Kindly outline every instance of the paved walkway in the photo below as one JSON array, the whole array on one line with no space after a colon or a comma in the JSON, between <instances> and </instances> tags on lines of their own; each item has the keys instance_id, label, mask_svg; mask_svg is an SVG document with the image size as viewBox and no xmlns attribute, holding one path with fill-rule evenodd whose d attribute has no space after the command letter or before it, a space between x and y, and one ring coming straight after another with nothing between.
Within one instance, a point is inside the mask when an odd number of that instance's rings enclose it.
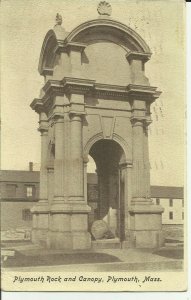
<instances>
[{"instance_id":1,"label":"paved walkway","mask_svg":"<svg viewBox=\"0 0 191 300\"><path fill-rule=\"evenodd\" d=\"M173 251L178 251L180 250L170 247L166 247L157 252L149 249L105 249L73 251L49 250L36 245L30 244L28 245L24 245L10 246L7 248L16 250L20 257L16 264L13 260L13 265L9 264L7 265L6 270L22 271L61 271L76 271L80 272L89 271L126 271L147 270L151 271L168 270L182 270L182 260L172 256ZM27 262L21 266L19 266L19 261L23 263L23 258ZM171 257L168 257L170 253ZM35 264L32 264L34 260Z\"/></svg>"}]
</instances>

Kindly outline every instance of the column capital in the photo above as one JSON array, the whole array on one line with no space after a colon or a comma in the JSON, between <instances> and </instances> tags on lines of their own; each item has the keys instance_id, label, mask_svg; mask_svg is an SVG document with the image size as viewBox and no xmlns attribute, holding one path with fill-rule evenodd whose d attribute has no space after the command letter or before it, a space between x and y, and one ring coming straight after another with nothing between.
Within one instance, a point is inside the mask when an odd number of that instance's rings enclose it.
<instances>
[{"instance_id":1,"label":"column capital","mask_svg":"<svg viewBox=\"0 0 191 300\"><path fill-rule=\"evenodd\" d=\"M47 163L47 168L48 172L54 172L54 162L50 160L48 160Z\"/></svg>"},{"instance_id":2,"label":"column capital","mask_svg":"<svg viewBox=\"0 0 191 300\"><path fill-rule=\"evenodd\" d=\"M70 111L69 114L71 120L77 121L81 121L82 120L82 116L83 118L86 114L86 112L82 111Z\"/></svg>"},{"instance_id":3,"label":"column capital","mask_svg":"<svg viewBox=\"0 0 191 300\"><path fill-rule=\"evenodd\" d=\"M131 161L123 161L119 163L119 164L120 169L125 169L130 168L130 170L133 166L133 162Z\"/></svg>"},{"instance_id":4,"label":"column capital","mask_svg":"<svg viewBox=\"0 0 191 300\"><path fill-rule=\"evenodd\" d=\"M87 45L83 43L73 42L69 42L68 44L67 42L66 48L68 52L72 51L83 52Z\"/></svg>"},{"instance_id":5,"label":"column capital","mask_svg":"<svg viewBox=\"0 0 191 300\"><path fill-rule=\"evenodd\" d=\"M142 116L132 116L130 119L132 126L133 127L138 126L142 126L143 127L145 123L146 119L146 117Z\"/></svg>"},{"instance_id":6,"label":"column capital","mask_svg":"<svg viewBox=\"0 0 191 300\"><path fill-rule=\"evenodd\" d=\"M40 135L44 135L48 133L48 122L46 121L41 121L39 122L39 126L38 131L42 134Z\"/></svg>"},{"instance_id":7,"label":"column capital","mask_svg":"<svg viewBox=\"0 0 191 300\"><path fill-rule=\"evenodd\" d=\"M41 134L42 135L47 135L48 133L48 128L47 127L39 126L38 130Z\"/></svg>"},{"instance_id":8,"label":"column capital","mask_svg":"<svg viewBox=\"0 0 191 300\"><path fill-rule=\"evenodd\" d=\"M64 121L64 114L62 113L55 112L52 117L52 118L55 124L56 123L63 123Z\"/></svg>"},{"instance_id":9,"label":"column capital","mask_svg":"<svg viewBox=\"0 0 191 300\"><path fill-rule=\"evenodd\" d=\"M146 53L140 52L130 51L126 54L126 58L130 63L133 60L141 60L139 61L148 62L146 61L150 60L152 53Z\"/></svg>"},{"instance_id":10,"label":"column capital","mask_svg":"<svg viewBox=\"0 0 191 300\"><path fill-rule=\"evenodd\" d=\"M148 117L145 121L145 126L146 130L148 127L152 122L153 121L149 118L148 120Z\"/></svg>"},{"instance_id":11,"label":"column capital","mask_svg":"<svg viewBox=\"0 0 191 300\"><path fill-rule=\"evenodd\" d=\"M83 158L84 165L85 163L86 165L89 161L88 156L86 154Z\"/></svg>"},{"instance_id":12,"label":"column capital","mask_svg":"<svg viewBox=\"0 0 191 300\"><path fill-rule=\"evenodd\" d=\"M40 134L42 134L48 131L48 121L46 113L41 111L39 115L39 126L38 131L42 133Z\"/></svg>"}]
</instances>

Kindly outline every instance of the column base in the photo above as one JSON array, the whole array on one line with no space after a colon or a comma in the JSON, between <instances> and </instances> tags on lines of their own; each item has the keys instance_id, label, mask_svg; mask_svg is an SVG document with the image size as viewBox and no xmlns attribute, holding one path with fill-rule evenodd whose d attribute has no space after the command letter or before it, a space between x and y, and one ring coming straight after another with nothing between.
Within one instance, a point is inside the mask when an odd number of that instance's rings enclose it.
<instances>
[{"instance_id":1,"label":"column base","mask_svg":"<svg viewBox=\"0 0 191 300\"><path fill-rule=\"evenodd\" d=\"M91 247L91 237L89 232L83 232L77 231L69 232L53 231L49 231L48 236L49 234L49 240L47 244L47 247L53 249L73 250L77 250L90 249Z\"/></svg>"},{"instance_id":2,"label":"column base","mask_svg":"<svg viewBox=\"0 0 191 300\"><path fill-rule=\"evenodd\" d=\"M48 234L48 229L43 229L33 228L32 231L32 243L37 244L38 244L45 247L47 246Z\"/></svg>"},{"instance_id":3,"label":"column base","mask_svg":"<svg viewBox=\"0 0 191 300\"><path fill-rule=\"evenodd\" d=\"M142 248L153 249L157 249L163 246L164 244L164 236L162 230L155 231L151 230L143 230L141 231L135 230L131 232L129 247L132 248Z\"/></svg>"},{"instance_id":4,"label":"column base","mask_svg":"<svg viewBox=\"0 0 191 300\"><path fill-rule=\"evenodd\" d=\"M164 245L164 239L162 229L162 212L165 210L161 206L157 205L133 205L129 208L130 218L129 244L130 248L158 248Z\"/></svg>"},{"instance_id":5,"label":"column base","mask_svg":"<svg viewBox=\"0 0 191 300\"><path fill-rule=\"evenodd\" d=\"M48 235L48 239L47 246L53 249L69 249L73 250L82 249L87 249L91 248L91 237L88 231L88 214L90 211L90 207L85 203L63 203L61 204L55 203L51 206L50 223L50 227Z\"/></svg>"}]
</instances>

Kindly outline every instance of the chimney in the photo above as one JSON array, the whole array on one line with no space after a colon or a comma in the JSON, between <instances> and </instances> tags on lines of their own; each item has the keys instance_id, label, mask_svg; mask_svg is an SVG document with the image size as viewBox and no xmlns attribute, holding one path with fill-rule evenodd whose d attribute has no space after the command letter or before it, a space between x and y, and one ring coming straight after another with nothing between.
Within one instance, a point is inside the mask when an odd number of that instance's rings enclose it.
<instances>
[{"instance_id":1,"label":"chimney","mask_svg":"<svg viewBox=\"0 0 191 300\"><path fill-rule=\"evenodd\" d=\"M33 162L29 162L29 171L33 171Z\"/></svg>"}]
</instances>

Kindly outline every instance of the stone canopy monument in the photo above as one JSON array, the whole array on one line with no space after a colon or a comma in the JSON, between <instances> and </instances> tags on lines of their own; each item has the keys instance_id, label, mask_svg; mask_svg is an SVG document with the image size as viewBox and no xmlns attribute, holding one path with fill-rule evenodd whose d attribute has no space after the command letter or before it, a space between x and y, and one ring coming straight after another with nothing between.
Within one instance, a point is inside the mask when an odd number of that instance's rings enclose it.
<instances>
[{"instance_id":1,"label":"stone canopy monument","mask_svg":"<svg viewBox=\"0 0 191 300\"><path fill-rule=\"evenodd\" d=\"M33 216L33 229L32 236L33 242L43 244L47 247L58 249L86 249L91 248L91 237L88 227L88 216L90 212L87 196L87 171L88 155L92 156L96 164L97 170L99 195L97 213L97 220L107 220L108 225L117 236L122 247L153 248L159 247L163 244L161 215L163 211L160 205L153 205L150 193L150 174L148 144L148 127L151 122L150 111L150 106L160 94L156 87L150 86L149 81L145 74L145 63L151 58L151 51L143 39L132 29L110 17L112 9L109 3L102 1L98 6L99 18L83 23L68 33L62 25L62 17L57 13L55 27L46 34L41 51L38 71L43 76L45 82L38 99L34 99L30 106L39 114L39 129L41 136L40 199L32 210Z\"/></svg>"}]
</instances>

